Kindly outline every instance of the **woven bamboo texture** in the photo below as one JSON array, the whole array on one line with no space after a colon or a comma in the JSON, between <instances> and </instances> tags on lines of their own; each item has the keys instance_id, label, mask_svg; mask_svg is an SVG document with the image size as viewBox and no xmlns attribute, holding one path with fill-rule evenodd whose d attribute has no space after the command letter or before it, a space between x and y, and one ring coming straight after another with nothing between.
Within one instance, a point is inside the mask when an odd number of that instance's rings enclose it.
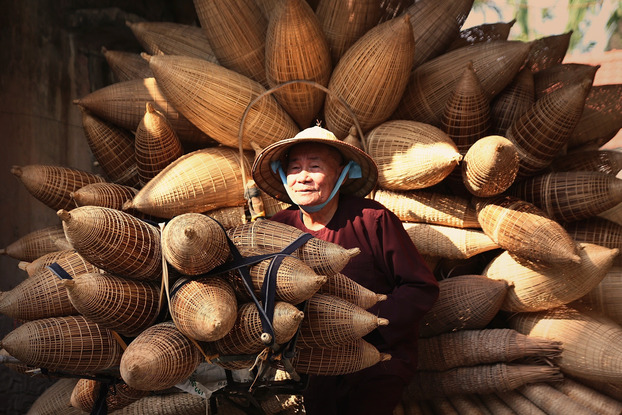
<instances>
[{"instance_id":1,"label":"woven bamboo texture","mask_svg":"<svg viewBox=\"0 0 622 415\"><path fill-rule=\"evenodd\" d=\"M233 70L266 86L265 65L265 38L268 23L257 3L252 0L195 0L194 5L200 24L218 61L223 67Z\"/></svg>"},{"instance_id":2,"label":"woven bamboo texture","mask_svg":"<svg viewBox=\"0 0 622 415\"><path fill-rule=\"evenodd\" d=\"M400 220L407 222L418 222L462 228L481 228L477 218L477 213L468 200L459 196L441 194L430 191L420 190L401 192L379 190L375 192L374 199L382 204L398 216Z\"/></svg>"},{"instance_id":3,"label":"woven bamboo texture","mask_svg":"<svg viewBox=\"0 0 622 415\"><path fill-rule=\"evenodd\" d=\"M559 381L563 378L560 369L554 366L545 365L496 363L491 365L480 365L468 367L460 367L444 371L417 371L413 379L406 388L405 393L413 399L427 399L457 395L492 393L513 390L530 383Z\"/></svg>"},{"instance_id":4,"label":"woven bamboo texture","mask_svg":"<svg viewBox=\"0 0 622 415\"><path fill-rule=\"evenodd\" d=\"M615 176L622 170L622 152L615 150L589 150L587 151L574 151L566 154L557 156L552 162L550 167L551 171L593 171L600 172Z\"/></svg>"},{"instance_id":5,"label":"woven bamboo texture","mask_svg":"<svg viewBox=\"0 0 622 415\"><path fill-rule=\"evenodd\" d=\"M566 55L571 37L573 33L571 30L566 33L542 37L533 41L531 50L527 59L526 66L531 72L536 73L562 63Z\"/></svg>"},{"instance_id":6,"label":"woven bamboo texture","mask_svg":"<svg viewBox=\"0 0 622 415\"><path fill-rule=\"evenodd\" d=\"M510 391L496 392L495 391L495 395L509 406L514 412L518 414L533 415L545 415L547 414L543 411L531 401L517 391L515 390L508 390Z\"/></svg>"},{"instance_id":7,"label":"woven bamboo texture","mask_svg":"<svg viewBox=\"0 0 622 415\"><path fill-rule=\"evenodd\" d=\"M536 100L552 92L567 86L575 84L585 79L589 79L593 80L599 66L573 63L558 64L534 74L534 87Z\"/></svg>"},{"instance_id":8,"label":"woven bamboo texture","mask_svg":"<svg viewBox=\"0 0 622 415\"><path fill-rule=\"evenodd\" d=\"M75 251L72 249L65 249L52 252L45 254L30 262L21 261L18 265L22 270L26 271L29 277L31 277L44 268L49 265L62 259L72 255Z\"/></svg>"},{"instance_id":9,"label":"woven bamboo texture","mask_svg":"<svg viewBox=\"0 0 622 415\"><path fill-rule=\"evenodd\" d=\"M568 147L572 148L589 143L597 143L599 146L607 142L614 137L622 126L622 103L619 97L622 95L622 84L615 84L611 85L593 85L585 102L584 110L580 119L568 142Z\"/></svg>"},{"instance_id":10,"label":"woven bamboo texture","mask_svg":"<svg viewBox=\"0 0 622 415\"><path fill-rule=\"evenodd\" d=\"M412 190L425 188L439 183L449 175L459 163L462 157L453 141L448 135L438 128L427 124L408 120L393 120L384 122L369 132L365 139L367 150L378 166L378 182L381 187L387 190Z\"/></svg>"},{"instance_id":11,"label":"woven bamboo texture","mask_svg":"<svg viewBox=\"0 0 622 415\"><path fill-rule=\"evenodd\" d=\"M162 250L167 262L184 275L199 275L210 271L217 266L222 264L229 259L230 253L226 234L217 221L208 216L198 213L187 213L176 216L168 222L162 231Z\"/></svg>"},{"instance_id":12,"label":"woven bamboo texture","mask_svg":"<svg viewBox=\"0 0 622 415\"><path fill-rule=\"evenodd\" d=\"M47 206L54 210L63 209L72 209L75 205L69 194L87 184L106 181L101 177L89 172L62 166L46 165L34 165L16 166L11 167L11 173L18 178L32 196Z\"/></svg>"},{"instance_id":13,"label":"woven bamboo texture","mask_svg":"<svg viewBox=\"0 0 622 415\"><path fill-rule=\"evenodd\" d=\"M276 9L269 22L266 37L266 74L268 85L273 88L282 83L298 79L313 81L326 87L330 78L332 70L332 65L329 47L317 17L307 2L303 0L288 0ZM293 83L275 92L275 99L302 129L309 127L321 111L325 97L325 92L310 85L299 83Z\"/></svg>"},{"instance_id":14,"label":"woven bamboo texture","mask_svg":"<svg viewBox=\"0 0 622 415\"><path fill-rule=\"evenodd\" d=\"M298 395L277 394L268 396L265 400L260 401L261 408L268 414L278 414L289 410L293 412L284 412L284 414L295 414L300 412L303 404L303 400L302 396Z\"/></svg>"},{"instance_id":15,"label":"woven bamboo texture","mask_svg":"<svg viewBox=\"0 0 622 415\"><path fill-rule=\"evenodd\" d=\"M324 294L316 294L308 301L304 319L301 324L298 345L307 348L328 348L337 347L358 340L378 327L389 324L388 320L380 318L353 304L340 298Z\"/></svg>"},{"instance_id":16,"label":"woven bamboo texture","mask_svg":"<svg viewBox=\"0 0 622 415\"><path fill-rule=\"evenodd\" d=\"M215 341L225 336L232 328L236 320L238 306L234 291L230 283L221 277L209 277L190 280L183 278L178 279L173 286L174 294L171 298L169 306L169 311L177 329L186 336L201 341Z\"/></svg>"},{"instance_id":17,"label":"woven bamboo texture","mask_svg":"<svg viewBox=\"0 0 622 415\"><path fill-rule=\"evenodd\" d=\"M435 225L424 223L411 223L405 222L403 225L411 239L421 254L428 256L455 259L466 259L484 252L499 248L499 245L483 232L476 229L462 229L449 226Z\"/></svg>"},{"instance_id":18,"label":"woven bamboo texture","mask_svg":"<svg viewBox=\"0 0 622 415\"><path fill-rule=\"evenodd\" d=\"M516 415L516 412L513 410L502 400L494 393L487 394L475 395L482 403L489 413L501 415Z\"/></svg>"},{"instance_id":19,"label":"woven bamboo texture","mask_svg":"<svg viewBox=\"0 0 622 415\"><path fill-rule=\"evenodd\" d=\"M262 220L241 225L227 231L229 237L238 248L258 249L276 253L282 250L304 233L292 226L268 220ZM309 266L319 275L331 276L343 269L350 259L360 253L359 248L345 249L339 245L316 238L312 238L295 251L293 255L299 258Z\"/></svg>"},{"instance_id":20,"label":"woven bamboo texture","mask_svg":"<svg viewBox=\"0 0 622 415\"><path fill-rule=\"evenodd\" d=\"M504 192L513 184L517 176L519 168L519 154L513 143L504 137L496 135L491 135L479 139L471 146L462 160L461 167L462 181L468 191L475 196L482 197L492 197Z\"/></svg>"},{"instance_id":21,"label":"woven bamboo texture","mask_svg":"<svg viewBox=\"0 0 622 415\"><path fill-rule=\"evenodd\" d=\"M104 273L91 273L81 273L70 280L63 280L61 285L65 287L71 302L80 314L103 327L131 337L135 336L154 323L160 311L158 303L160 295L159 286L152 282L131 280Z\"/></svg>"},{"instance_id":22,"label":"woven bamboo texture","mask_svg":"<svg viewBox=\"0 0 622 415\"><path fill-rule=\"evenodd\" d=\"M419 329L420 337L429 337L448 332L467 329L482 329L491 321L499 311L509 287L507 282L492 280L480 275L461 275L439 281L439 295L438 299L426 315L422 318Z\"/></svg>"},{"instance_id":23,"label":"woven bamboo texture","mask_svg":"<svg viewBox=\"0 0 622 415\"><path fill-rule=\"evenodd\" d=\"M257 2L258 5L268 22L269 22L272 15L274 13L285 3L285 0L265 0L261 2ZM312 2L308 3L313 10Z\"/></svg>"},{"instance_id":24,"label":"woven bamboo texture","mask_svg":"<svg viewBox=\"0 0 622 415\"><path fill-rule=\"evenodd\" d=\"M61 224L44 227L28 232L12 242L0 252L13 258L23 261L33 261L46 254L62 250L69 250L73 248L66 238Z\"/></svg>"},{"instance_id":25,"label":"woven bamboo texture","mask_svg":"<svg viewBox=\"0 0 622 415\"><path fill-rule=\"evenodd\" d=\"M622 413L622 402L616 399L610 397L598 391L591 387L566 377L562 382L556 382L551 385L588 409L598 413L610 414L612 415Z\"/></svg>"},{"instance_id":26,"label":"woven bamboo texture","mask_svg":"<svg viewBox=\"0 0 622 415\"><path fill-rule=\"evenodd\" d=\"M622 225L600 217L592 217L583 220L565 223L564 227L569 234L575 241L588 243L602 246L614 249L622 249Z\"/></svg>"},{"instance_id":27,"label":"woven bamboo texture","mask_svg":"<svg viewBox=\"0 0 622 415\"><path fill-rule=\"evenodd\" d=\"M163 218L171 218L186 213L200 213L224 207L240 206L245 204L244 191L244 179L242 175L241 161L238 152L231 148L221 146L202 149L186 154L170 164L142 188L130 203L125 205L123 209L136 209L144 213ZM250 172L250 164L247 154L242 162L245 166L245 171Z\"/></svg>"},{"instance_id":28,"label":"woven bamboo texture","mask_svg":"<svg viewBox=\"0 0 622 415\"><path fill-rule=\"evenodd\" d=\"M102 382L91 379L82 378L78 380L71 394L70 399L71 406L87 413L91 413L98 399ZM106 398L106 406L108 411L114 411L124 407L148 395L150 392L137 390L130 387L126 384L121 382L109 385Z\"/></svg>"},{"instance_id":29,"label":"woven bamboo texture","mask_svg":"<svg viewBox=\"0 0 622 415\"><path fill-rule=\"evenodd\" d=\"M533 73L524 67L505 88L492 99L490 111L491 117L491 134L497 134L505 137L510 126L535 104L535 90Z\"/></svg>"},{"instance_id":30,"label":"woven bamboo texture","mask_svg":"<svg viewBox=\"0 0 622 415\"><path fill-rule=\"evenodd\" d=\"M147 391L162 390L167 389L188 378L203 359L199 349L185 336L176 328L173 322L167 321L152 326L145 330L130 343L123 353L120 363L120 374L125 383L135 389Z\"/></svg>"},{"instance_id":31,"label":"woven bamboo texture","mask_svg":"<svg viewBox=\"0 0 622 415\"><path fill-rule=\"evenodd\" d=\"M516 312L538 311L550 309L577 300L588 293L599 284L612 266L614 258L619 255L619 250L591 244L581 244L579 251L580 263L545 265L522 260L511 255L506 251L493 260L483 272L488 278L507 281L512 286L508 291L504 302L500 308L505 311Z\"/></svg>"},{"instance_id":32,"label":"woven bamboo texture","mask_svg":"<svg viewBox=\"0 0 622 415\"><path fill-rule=\"evenodd\" d=\"M533 313L519 313L509 317L508 326L524 334L563 342L563 350L560 356L552 361L566 374L581 379L593 380L598 382L619 384L622 371L619 369L622 362L620 358L622 343L620 339L622 335L622 330L618 324L607 318L594 314L578 311L569 307L563 306L551 310Z\"/></svg>"},{"instance_id":33,"label":"woven bamboo texture","mask_svg":"<svg viewBox=\"0 0 622 415\"><path fill-rule=\"evenodd\" d=\"M324 108L325 127L341 139L346 137L356 118L363 132L368 131L387 120L396 109L407 83L415 51L415 43L412 33L412 27L406 15L383 23L371 29L346 51L333 70L327 88L335 94L326 96ZM351 112L341 103L335 95L342 97L350 105Z\"/></svg>"},{"instance_id":34,"label":"woven bamboo texture","mask_svg":"<svg viewBox=\"0 0 622 415\"><path fill-rule=\"evenodd\" d=\"M166 167L184 154L182 144L169 121L167 120L165 115L155 109L152 103L147 103L145 114L138 126L135 135L134 146L137 172L140 182L143 186Z\"/></svg>"},{"instance_id":35,"label":"woven bamboo texture","mask_svg":"<svg viewBox=\"0 0 622 415\"><path fill-rule=\"evenodd\" d=\"M454 39L446 49L444 53L455 49L480 43L501 40L507 40L511 29L516 22L516 18L507 22L485 23L467 28L460 31L458 38Z\"/></svg>"},{"instance_id":36,"label":"woven bamboo texture","mask_svg":"<svg viewBox=\"0 0 622 415\"><path fill-rule=\"evenodd\" d=\"M335 296L343 299L366 310L375 305L378 301L382 301L386 300L386 294L378 294L364 287L342 273L336 273L328 278L325 284L321 286L318 292L321 293Z\"/></svg>"},{"instance_id":37,"label":"woven bamboo texture","mask_svg":"<svg viewBox=\"0 0 622 415\"><path fill-rule=\"evenodd\" d=\"M10 290L0 294L0 313L15 319L26 320L34 320L44 318L66 316L78 314L62 284L61 279L48 268L43 268L31 277L24 280ZM72 253L64 258L57 259L56 263L64 269L70 276L74 277L89 272L99 272L98 268L88 262L76 252L72 250Z\"/></svg>"},{"instance_id":38,"label":"woven bamboo texture","mask_svg":"<svg viewBox=\"0 0 622 415\"><path fill-rule=\"evenodd\" d=\"M220 355L236 355L253 354L261 352L267 346L262 342L261 337L263 330L259 312L254 303L245 303L239 307L237 317L234 325L226 335L212 344ZM294 306L286 302L278 301L275 304L273 320L272 323L274 331L274 342L277 344L283 344L290 340L296 333L305 314Z\"/></svg>"},{"instance_id":39,"label":"woven bamboo texture","mask_svg":"<svg viewBox=\"0 0 622 415\"><path fill-rule=\"evenodd\" d=\"M82 123L87 143L99 165L107 178L112 182L135 187L139 184L139 180L134 147L134 138L130 132L122 129L109 122L91 114L81 106L82 112Z\"/></svg>"},{"instance_id":40,"label":"woven bamboo texture","mask_svg":"<svg viewBox=\"0 0 622 415\"><path fill-rule=\"evenodd\" d=\"M109 50L104 47L103 46L101 51L115 77L118 82L122 82L137 79L141 79L153 77L152 73L147 62L137 53L113 50Z\"/></svg>"},{"instance_id":41,"label":"woven bamboo texture","mask_svg":"<svg viewBox=\"0 0 622 415\"><path fill-rule=\"evenodd\" d=\"M246 223L248 221L246 216L245 207L243 206L235 206L233 207L228 207L212 210L205 212L205 216L206 215L219 222L225 229L229 229L242 224Z\"/></svg>"},{"instance_id":42,"label":"woven bamboo texture","mask_svg":"<svg viewBox=\"0 0 622 415\"><path fill-rule=\"evenodd\" d=\"M266 91L262 85L243 75L218 65L195 58L174 56L157 55L149 58L151 68L160 86L173 105L201 130L222 144L234 148L238 148L238 134L245 110L253 100ZM242 137L243 148L251 150L251 141L260 147L264 147L281 139L293 137L299 130L295 123L272 96L267 95L251 108L244 120L244 133Z\"/></svg>"},{"instance_id":43,"label":"woven bamboo texture","mask_svg":"<svg viewBox=\"0 0 622 415\"><path fill-rule=\"evenodd\" d=\"M468 62L462 70L462 74L456 83L454 88L447 101L441 119L441 128L453 141L462 155L465 155L469 148L479 139L487 135L491 124L490 104L489 99L484 92L478 77L474 72L472 62Z\"/></svg>"},{"instance_id":44,"label":"woven bamboo texture","mask_svg":"<svg viewBox=\"0 0 622 415\"><path fill-rule=\"evenodd\" d=\"M181 140L185 142L200 145L211 145L215 142L193 124L172 105L165 96L155 78L144 78L115 83L96 90L73 102L87 109L101 118L129 131L135 131L144 115L146 103L153 102L155 107L163 113L172 125Z\"/></svg>"},{"instance_id":45,"label":"woven bamboo texture","mask_svg":"<svg viewBox=\"0 0 622 415\"><path fill-rule=\"evenodd\" d=\"M576 172L556 172L544 174L526 179L516 184L512 192L516 196L539 207L551 218L560 222L580 220L595 216L612 208L622 202L622 179L604 173L580 171Z\"/></svg>"},{"instance_id":46,"label":"woven bamboo texture","mask_svg":"<svg viewBox=\"0 0 622 415\"><path fill-rule=\"evenodd\" d=\"M582 82L564 87L545 95L511 125L507 132L507 138L514 143L519 155L520 163L518 177L532 176L549 166L568 141L581 116L587 95L591 86L591 80L585 79Z\"/></svg>"},{"instance_id":47,"label":"woven bamboo texture","mask_svg":"<svg viewBox=\"0 0 622 415\"><path fill-rule=\"evenodd\" d=\"M208 38L201 27L171 22L126 22L137 40L148 53L153 55L160 54L188 56L206 60L215 63L219 63L211 47Z\"/></svg>"},{"instance_id":48,"label":"woven bamboo texture","mask_svg":"<svg viewBox=\"0 0 622 415\"><path fill-rule=\"evenodd\" d=\"M121 409L111 412L110 415L140 415L144 414L157 415L204 415L206 410L205 401L205 397L186 393L171 393L160 395L149 395Z\"/></svg>"},{"instance_id":49,"label":"woven bamboo texture","mask_svg":"<svg viewBox=\"0 0 622 415\"><path fill-rule=\"evenodd\" d=\"M585 309L592 310L605 316L613 320L618 324L622 325L622 268L618 265L613 265L597 286L596 286L588 293L575 302L571 303L571 305L580 309Z\"/></svg>"},{"instance_id":50,"label":"woven bamboo texture","mask_svg":"<svg viewBox=\"0 0 622 415\"><path fill-rule=\"evenodd\" d=\"M540 261L550 264L563 264L571 262L579 262L576 243L559 223L549 218L546 213L533 204L512 196L501 195L493 197L472 199L478 214L478 219L483 231L487 235L502 248L520 257L534 261Z\"/></svg>"},{"instance_id":51,"label":"woven bamboo texture","mask_svg":"<svg viewBox=\"0 0 622 415\"><path fill-rule=\"evenodd\" d=\"M384 360L391 359L388 355L381 353L372 345L361 339L357 341L333 348L307 348L298 350L296 356L292 361L292 365L297 372L303 374L332 376L353 373L374 365Z\"/></svg>"},{"instance_id":52,"label":"woven bamboo texture","mask_svg":"<svg viewBox=\"0 0 622 415\"><path fill-rule=\"evenodd\" d=\"M448 52L417 67L412 72L406 89L397 110L392 117L398 119L410 119L439 126L446 103L462 74L457 68L463 68L469 61L473 61L473 67L489 100L506 87L514 78L525 61L529 50L529 45L522 42L512 41L495 41L482 43Z\"/></svg>"},{"instance_id":53,"label":"woven bamboo texture","mask_svg":"<svg viewBox=\"0 0 622 415\"><path fill-rule=\"evenodd\" d=\"M101 182L103 183L94 183L84 186L70 194L77 207L84 206L96 206L105 207L118 210L121 210L123 206L128 200L132 200L138 191L136 188L115 183Z\"/></svg>"},{"instance_id":54,"label":"woven bamboo texture","mask_svg":"<svg viewBox=\"0 0 622 415\"><path fill-rule=\"evenodd\" d=\"M63 226L68 239L76 251L89 262L98 267L115 275L140 280L155 280L161 277L162 271L162 258L159 229L124 212L103 207L91 206L85 206L74 209L70 212L59 210L58 214L63 221Z\"/></svg>"},{"instance_id":55,"label":"woven bamboo texture","mask_svg":"<svg viewBox=\"0 0 622 415\"><path fill-rule=\"evenodd\" d=\"M573 413L578 414L590 414L595 415L597 412L591 410L568 396L554 387L553 384L545 383L533 383L535 384L524 385L518 388L518 392L533 402L548 414L553 415L561 415Z\"/></svg>"},{"instance_id":56,"label":"woven bamboo texture","mask_svg":"<svg viewBox=\"0 0 622 415\"><path fill-rule=\"evenodd\" d=\"M44 367L51 371L61 371L79 374L102 371L119 365L122 349L110 331L88 320L84 316L71 316L47 318L26 322L7 334L2 340L1 347L5 349L14 357L26 364L37 367Z\"/></svg>"},{"instance_id":57,"label":"woven bamboo texture","mask_svg":"<svg viewBox=\"0 0 622 415\"><path fill-rule=\"evenodd\" d=\"M78 381L78 379L68 378L60 378L47 388L43 392L32 404L28 410L27 415L55 415L60 413L68 415L84 415L84 412L69 405L69 399L73 389Z\"/></svg>"},{"instance_id":58,"label":"woven bamboo texture","mask_svg":"<svg viewBox=\"0 0 622 415\"><path fill-rule=\"evenodd\" d=\"M338 0L321 0L317 2L316 13L329 47L333 65L336 65L345 52L359 39L367 32L379 23L381 16L381 12L377 1L369 0L361 0L345 3Z\"/></svg>"}]
</instances>

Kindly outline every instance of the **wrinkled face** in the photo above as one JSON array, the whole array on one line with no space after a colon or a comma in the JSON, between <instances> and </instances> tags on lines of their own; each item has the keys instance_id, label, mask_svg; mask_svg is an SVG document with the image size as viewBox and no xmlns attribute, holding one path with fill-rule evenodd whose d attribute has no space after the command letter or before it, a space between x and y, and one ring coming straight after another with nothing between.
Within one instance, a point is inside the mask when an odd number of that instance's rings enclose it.
<instances>
[{"instance_id":1,"label":"wrinkled face","mask_svg":"<svg viewBox=\"0 0 622 415\"><path fill-rule=\"evenodd\" d=\"M292 147L289 154L286 173L287 177L287 185L294 203L305 206L313 206L318 205L326 201L333 189L342 170L340 153L335 149L326 145L315 143L303 143Z\"/></svg>"}]
</instances>

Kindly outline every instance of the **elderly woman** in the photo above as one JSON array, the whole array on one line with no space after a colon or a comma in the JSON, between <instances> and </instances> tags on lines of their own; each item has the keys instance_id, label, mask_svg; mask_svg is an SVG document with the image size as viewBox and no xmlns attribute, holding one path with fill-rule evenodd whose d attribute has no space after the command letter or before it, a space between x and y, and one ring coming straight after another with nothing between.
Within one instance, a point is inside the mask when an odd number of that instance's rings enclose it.
<instances>
[{"instance_id":1,"label":"elderly woman","mask_svg":"<svg viewBox=\"0 0 622 415\"><path fill-rule=\"evenodd\" d=\"M378 175L376 164L365 152L338 139L329 131L319 127L313 127L303 131L291 139L282 140L267 147L257 157L253 166L253 177L260 189L279 200L286 201L295 205L274 215L271 220L291 225L318 238L338 244L346 248L357 247L362 251L347 264L342 273L367 288L377 293L387 294L387 300L378 303L367 311L389 320L389 325L377 328L364 338L382 352L391 354L392 359L355 373L341 376L312 376L303 397L307 414L357 414L390 415L401 398L404 387L411 381L417 362L418 326L421 318L432 306L438 295L438 284L397 217L379 203L364 197L375 187Z\"/></svg>"}]
</instances>

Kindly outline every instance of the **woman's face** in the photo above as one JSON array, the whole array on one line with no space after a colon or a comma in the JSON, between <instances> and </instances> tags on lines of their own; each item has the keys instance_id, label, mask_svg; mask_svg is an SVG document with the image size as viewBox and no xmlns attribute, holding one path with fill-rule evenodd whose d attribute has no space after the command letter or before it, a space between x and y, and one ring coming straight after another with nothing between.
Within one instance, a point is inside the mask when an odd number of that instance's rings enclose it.
<instances>
[{"instance_id":1,"label":"woman's face","mask_svg":"<svg viewBox=\"0 0 622 415\"><path fill-rule=\"evenodd\" d=\"M333 189L342 170L340 153L335 149L326 145L315 143L304 143L294 146L290 151L287 167L287 185L294 203L304 206L313 206L318 205L326 201Z\"/></svg>"}]
</instances>

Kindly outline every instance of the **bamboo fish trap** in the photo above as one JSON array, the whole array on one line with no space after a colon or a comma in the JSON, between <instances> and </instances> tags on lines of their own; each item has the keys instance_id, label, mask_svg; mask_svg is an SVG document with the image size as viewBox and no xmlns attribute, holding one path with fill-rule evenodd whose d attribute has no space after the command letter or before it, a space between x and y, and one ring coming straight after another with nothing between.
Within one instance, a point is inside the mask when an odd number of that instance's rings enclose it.
<instances>
[{"instance_id":1,"label":"bamboo fish trap","mask_svg":"<svg viewBox=\"0 0 622 415\"><path fill-rule=\"evenodd\" d=\"M526 66L532 73L536 73L556 65L561 64L567 52L572 32L573 31L569 31L562 34L542 37L533 41L531 50L527 59Z\"/></svg>"},{"instance_id":2,"label":"bamboo fish trap","mask_svg":"<svg viewBox=\"0 0 622 415\"><path fill-rule=\"evenodd\" d=\"M554 159L550 167L552 171L592 171L605 173L615 176L622 170L622 152L613 150L589 150L585 151L579 151L567 153L566 155L559 156Z\"/></svg>"},{"instance_id":3,"label":"bamboo fish trap","mask_svg":"<svg viewBox=\"0 0 622 415\"><path fill-rule=\"evenodd\" d=\"M56 380L53 384L43 391L39 397L34 401L28 410L27 414L32 415L52 415L61 413L67 415L84 415L84 412L76 408L72 407L68 404L69 399L78 379L68 378L61 378Z\"/></svg>"},{"instance_id":4,"label":"bamboo fish trap","mask_svg":"<svg viewBox=\"0 0 622 415\"><path fill-rule=\"evenodd\" d=\"M458 38L453 40L446 50L449 51L474 44L498 40L507 40L509 36L509 33L516 21L516 19L507 22L485 23L461 30Z\"/></svg>"},{"instance_id":5,"label":"bamboo fish trap","mask_svg":"<svg viewBox=\"0 0 622 415\"><path fill-rule=\"evenodd\" d=\"M82 378L78 380L72 391L70 398L70 403L72 407L88 413L92 412L95 405L101 392L102 382L91 379ZM106 406L108 411L114 411L122 408L148 395L150 392L137 390L128 386L123 382L112 384L108 387L106 399Z\"/></svg>"},{"instance_id":6,"label":"bamboo fish trap","mask_svg":"<svg viewBox=\"0 0 622 415\"><path fill-rule=\"evenodd\" d=\"M226 230L245 223L248 221L246 215L245 206L236 206L232 207L228 207L220 208L208 211L205 214L220 223L225 230Z\"/></svg>"},{"instance_id":7,"label":"bamboo fish trap","mask_svg":"<svg viewBox=\"0 0 622 415\"><path fill-rule=\"evenodd\" d=\"M571 237L576 241L599 245L613 249L622 249L622 225L601 217L593 217L582 220L566 223L563 226Z\"/></svg>"},{"instance_id":8,"label":"bamboo fish trap","mask_svg":"<svg viewBox=\"0 0 622 415\"><path fill-rule=\"evenodd\" d=\"M505 88L492 99L490 111L491 117L491 134L496 135L506 136L508 128L528 110L535 104L535 93L534 78L533 73L524 67Z\"/></svg>"},{"instance_id":9,"label":"bamboo fish trap","mask_svg":"<svg viewBox=\"0 0 622 415\"><path fill-rule=\"evenodd\" d=\"M553 383L552 386L566 395L583 405L588 409L598 412L601 411L608 414L618 414L622 412L622 402L606 395L587 385L585 385L570 378L565 377L563 381Z\"/></svg>"},{"instance_id":10,"label":"bamboo fish trap","mask_svg":"<svg viewBox=\"0 0 622 415\"><path fill-rule=\"evenodd\" d=\"M41 256L31 262L22 261L18 264L19 268L27 272L28 276L31 277L44 268L51 264L72 255L76 252L72 249L68 249L66 250L62 250L51 252L47 254Z\"/></svg>"},{"instance_id":11,"label":"bamboo fish trap","mask_svg":"<svg viewBox=\"0 0 622 415\"><path fill-rule=\"evenodd\" d=\"M159 228L118 210L94 206L85 206L74 209L70 212L60 209L57 214L63 221L63 226L68 239L76 251L92 264L115 275L140 280L155 280L161 277L162 271L162 258Z\"/></svg>"},{"instance_id":12,"label":"bamboo fish trap","mask_svg":"<svg viewBox=\"0 0 622 415\"><path fill-rule=\"evenodd\" d=\"M595 413L557 389L552 384L542 383L532 383L534 384L523 385L517 389L519 392L533 402L539 407L546 411L547 414L558 415L573 413L578 414L595 414Z\"/></svg>"},{"instance_id":13,"label":"bamboo fish trap","mask_svg":"<svg viewBox=\"0 0 622 415\"><path fill-rule=\"evenodd\" d=\"M84 186L70 194L77 207L86 206L97 206L120 210L122 209L123 204L132 199L139 192L136 188L118 184L105 182L103 183L94 183Z\"/></svg>"},{"instance_id":14,"label":"bamboo fish trap","mask_svg":"<svg viewBox=\"0 0 622 415\"><path fill-rule=\"evenodd\" d=\"M131 80L148 78L153 77L153 73L151 71L147 62L137 53L113 50L108 50L106 47L102 47L101 51L110 69L114 75L117 82L122 82Z\"/></svg>"},{"instance_id":15,"label":"bamboo fish trap","mask_svg":"<svg viewBox=\"0 0 622 415\"><path fill-rule=\"evenodd\" d=\"M589 79L593 80L597 71L601 65L592 66L594 65L571 63L561 63L550 67L534 74L535 99L538 100L545 95L557 90L563 87L579 83L584 79Z\"/></svg>"},{"instance_id":16,"label":"bamboo fish trap","mask_svg":"<svg viewBox=\"0 0 622 415\"><path fill-rule=\"evenodd\" d=\"M72 246L66 238L61 224L38 229L30 232L22 236L8 245L5 249L0 250L1 253L22 261L33 261L44 255L61 250L71 250Z\"/></svg>"},{"instance_id":17,"label":"bamboo fish trap","mask_svg":"<svg viewBox=\"0 0 622 415\"><path fill-rule=\"evenodd\" d=\"M545 415L547 414L543 411L530 400L521 394L516 390L511 390L507 391L495 392L495 396L496 396L506 404L513 411L518 414L523 414L521 413L536 415Z\"/></svg>"},{"instance_id":18,"label":"bamboo fish trap","mask_svg":"<svg viewBox=\"0 0 622 415\"><path fill-rule=\"evenodd\" d=\"M146 396L127 406L114 412L110 415L139 415L143 414L162 415L203 415L205 412L205 398L202 396L182 392L178 393L170 393L151 395Z\"/></svg>"},{"instance_id":19,"label":"bamboo fish trap","mask_svg":"<svg viewBox=\"0 0 622 415\"><path fill-rule=\"evenodd\" d=\"M595 286L592 290L576 301L569 305L580 310L592 310L609 318L622 326L622 266L615 264L609 270L599 284Z\"/></svg>"},{"instance_id":20,"label":"bamboo fish trap","mask_svg":"<svg viewBox=\"0 0 622 415\"><path fill-rule=\"evenodd\" d=\"M328 278L325 284L323 284L317 292L330 295L341 298L365 310L366 310L375 305L377 302L386 300L387 296L384 294L378 294L364 287L342 273L336 273Z\"/></svg>"}]
</instances>

